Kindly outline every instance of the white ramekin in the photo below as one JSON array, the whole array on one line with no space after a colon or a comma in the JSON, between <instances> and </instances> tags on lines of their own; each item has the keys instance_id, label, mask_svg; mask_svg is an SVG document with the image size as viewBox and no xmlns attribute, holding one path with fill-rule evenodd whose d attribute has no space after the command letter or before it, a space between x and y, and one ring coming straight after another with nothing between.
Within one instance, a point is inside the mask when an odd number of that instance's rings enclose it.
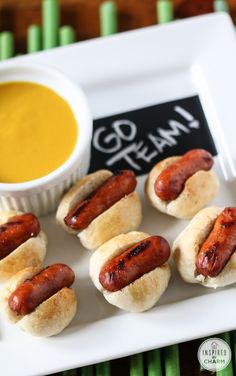
<instances>
[{"instance_id":1,"label":"white ramekin","mask_svg":"<svg viewBox=\"0 0 236 376\"><path fill-rule=\"evenodd\" d=\"M29 211L39 215L45 215L56 210L60 199L64 191L68 189L76 180L85 175L89 167L92 132L92 119L85 95L80 87L58 71L47 67L35 64L21 64L7 67L0 67L0 82L23 81L35 82L46 86L52 89L67 101L75 117L78 127L78 137L77 142L72 153L66 162L58 168L46 176L27 182L10 184L0 183L0 210L14 210Z\"/></svg>"}]
</instances>

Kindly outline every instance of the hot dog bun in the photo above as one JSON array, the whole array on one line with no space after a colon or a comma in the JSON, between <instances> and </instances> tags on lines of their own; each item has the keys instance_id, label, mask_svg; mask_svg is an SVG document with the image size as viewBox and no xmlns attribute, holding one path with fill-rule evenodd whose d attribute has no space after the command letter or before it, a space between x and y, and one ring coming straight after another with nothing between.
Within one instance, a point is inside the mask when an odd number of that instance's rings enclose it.
<instances>
[{"instance_id":1,"label":"hot dog bun","mask_svg":"<svg viewBox=\"0 0 236 376\"><path fill-rule=\"evenodd\" d=\"M66 192L61 201L58 207L56 214L56 220L67 232L76 234L79 232L72 229L65 224L64 219L68 213L76 204L78 202L84 199L103 183L107 179L112 175L112 172L105 170L100 170L96 172L88 175L84 177L78 181Z\"/></svg>"},{"instance_id":2,"label":"hot dog bun","mask_svg":"<svg viewBox=\"0 0 236 376\"><path fill-rule=\"evenodd\" d=\"M201 170L192 175L191 177L186 180L183 190L176 199L168 202L160 199L156 194L154 189L154 185L157 178L163 170L172 164L178 161L181 157L177 156L173 156L165 159L155 165L148 175L145 187L145 193L151 204L153 206L160 211L177 218L186 219L190 219L200 210L212 200L217 195L219 188L219 184L217 176L212 170L206 171Z\"/></svg>"},{"instance_id":3,"label":"hot dog bun","mask_svg":"<svg viewBox=\"0 0 236 376\"><path fill-rule=\"evenodd\" d=\"M40 336L45 337L55 335L61 332L71 321L76 313L77 303L77 299L74 290L71 288L64 287L48 299L44 301L31 313L23 316L19 316L11 310L8 304L8 300L12 292L16 290L25 280L30 279L35 275L40 272L42 268L38 267L27 267L10 278L0 291L0 306L1 310L6 316L8 320L15 323L25 331L35 336Z\"/></svg>"},{"instance_id":4,"label":"hot dog bun","mask_svg":"<svg viewBox=\"0 0 236 376\"><path fill-rule=\"evenodd\" d=\"M174 242L173 247L173 257L181 276L186 282L193 283L199 283L204 286L214 288L223 287L236 282L236 253L235 251L221 272L215 277L205 277L202 275L197 273L195 264L197 256L201 246L208 236L211 231L217 217L223 209L218 207L209 207L204 209L203 209L193 218L189 224L181 233Z\"/></svg>"},{"instance_id":5,"label":"hot dog bun","mask_svg":"<svg viewBox=\"0 0 236 376\"><path fill-rule=\"evenodd\" d=\"M106 300L110 303L124 310L132 312L141 312L147 310L156 304L156 303L164 292L167 287L170 277L170 270L168 262L137 279L132 283L118 291L112 292L105 290L99 281L99 275L102 268L105 263L125 251L129 247L142 240L150 236L146 233L133 231L126 234L121 234L106 242L95 251L91 257L90 262L90 276L97 289L102 292Z\"/></svg>"},{"instance_id":6,"label":"hot dog bun","mask_svg":"<svg viewBox=\"0 0 236 376\"><path fill-rule=\"evenodd\" d=\"M109 170L101 170L86 176L76 183L64 196L58 208L56 215L57 221L67 232L77 234L83 246L91 250L95 249L108 240L117 235L124 232L125 233L129 231L134 230L139 227L142 219L142 209L140 200L136 192L133 192L125 196L104 212L98 216L83 230L79 232L71 229L64 223L64 219L67 214L76 203L84 199L111 176L113 175Z\"/></svg>"},{"instance_id":7,"label":"hot dog bun","mask_svg":"<svg viewBox=\"0 0 236 376\"><path fill-rule=\"evenodd\" d=\"M23 243L7 256L0 261L0 280L3 281L9 278L16 273L21 270L29 266L41 266L46 254L47 238L44 232L41 230L37 237L33 237L29 239ZM24 214L22 212L14 211L0 211L0 225L6 222L10 218L16 215Z\"/></svg>"}]
</instances>

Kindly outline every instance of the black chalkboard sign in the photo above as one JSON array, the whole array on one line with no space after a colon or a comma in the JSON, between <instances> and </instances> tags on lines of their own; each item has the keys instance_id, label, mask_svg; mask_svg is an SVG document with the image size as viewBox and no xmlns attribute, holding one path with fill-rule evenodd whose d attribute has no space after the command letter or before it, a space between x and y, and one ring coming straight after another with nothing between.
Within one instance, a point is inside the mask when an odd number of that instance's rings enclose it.
<instances>
[{"instance_id":1,"label":"black chalkboard sign","mask_svg":"<svg viewBox=\"0 0 236 376\"><path fill-rule=\"evenodd\" d=\"M165 158L174 155L181 155L190 149L195 148L204 148L216 156L217 152L198 96L190 97L139 109L95 120L93 132L91 164L90 172L103 168L115 171L119 169L133 169L138 176L149 172L153 165Z\"/></svg>"}]
</instances>

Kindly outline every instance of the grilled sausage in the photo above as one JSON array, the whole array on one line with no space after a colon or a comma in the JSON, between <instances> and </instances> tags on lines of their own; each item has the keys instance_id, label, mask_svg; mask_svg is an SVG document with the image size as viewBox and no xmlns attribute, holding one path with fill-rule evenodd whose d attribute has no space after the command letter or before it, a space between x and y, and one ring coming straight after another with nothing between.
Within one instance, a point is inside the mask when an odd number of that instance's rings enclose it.
<instances>
[{"instance_id":1,"label":"grilled sausage","mask_svg":"<svg viewBox=\"0 0 236 376\"><path fill-rule=\"evenodd\" d=\"M99 275L99 281L106 290L113 292L117 291L130 284L143 275L153 270L166 262L170 255L170 248L168 242L163 238L159 236L151 236L137 243L125 251L120 255L107 262L103 267Z\"/></svg>"},{"instance_id":2,"label":"grilled sausage","mask_svg":"<svg viewBox=\"0 0 236 376\"><path fill-rule=\"evenodd\" d=\"M130 170L122 170L115 173L110 177L99 187L93 192L84 200L80 201L67 215L64 219L65 224L71 228L75 230L83 230L98 216L108 209L126 195L127 195L134 191L137 184L136 178L134 172Z\"/></svg>"},{"instance_id":3,"label":"grilled sausage","mask_svg":"<svg viewBox=\"0 0 236 376\"><path fill-rule=\"evenodd\" d=\"M18 247L32 237L36 237L40 231L40 225L38 220L33 214L29 213L25 213L25 214L13 216L5 223L0 226L0 261L7 256L12 252Z\"/></svg>"},{"instance_id":4,"label":"grilled sausage","mask_svg":"<svg viewBox=\"0 0 236 376\"><path fill-rule=\"evenodd\" d=\"M221 272L233 253L236 249L236 207L226 207L220 214L215 221L214 226L211 232L208 237L202 245L198 254L196 261L196 268L198 272L206 277L215 277Z\"/></svg>"},{"instance_id":5,"label":"grilled sausage","mask_svg":"<svg viewBox=\"0 0 236 376\"><path fill-rule=\"evenodd\" d=\"M36 307L60 290L65 287L70 287L73 282L75 277L74 273L71 268L64 264L54 264L46 268L36 275L31 279L24 282L10 295L8 302L10 308L18 315L26 315L34 311Z\"/></svg>"},{"instance_id":6,"label":"grilled sausage","mask_svg":"<svg viewBox=\"0 0 236 376\"><path fill-rule=\"evenodd\" d=\"M204 149L194 149L189 151L180 158L177 162L172 164L162 171L155 181L154 188L156 195L162 200L166 201L170 201L175 200L182 191L184 187L186 180L198 171L203 170L210 170L214 163L212 155Z\"/></svg>"}]
</instances>

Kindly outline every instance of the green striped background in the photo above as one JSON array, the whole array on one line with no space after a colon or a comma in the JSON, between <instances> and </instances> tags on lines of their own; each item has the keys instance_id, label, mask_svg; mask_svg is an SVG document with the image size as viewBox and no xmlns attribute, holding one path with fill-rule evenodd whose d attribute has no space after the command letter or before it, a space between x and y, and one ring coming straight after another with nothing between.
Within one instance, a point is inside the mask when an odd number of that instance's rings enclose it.
<instances>
[{"instance_id":1,"label":"green striped background","mask_svg":"<svg viewBox=\"0 0 236 376\"><path fill-rule=\"evenodd\" d=\"M183 373L180 367L181 351L181 345L174 345L164 348L151 351L142 354L138 354L122 359L122 363L117 360L98 364L93 366L83 367L79 369L65 371L56 375L63 376L108 376L112 375L149 376L179 376ZM44 0L42 3L42 25L32 25L28 28L27 39L27 52L31 53L59 46L64 46L76 41L76 34L74 29L69 25L60 25L60 12L58 0ZM99 12L100 20L100 32L101 36L107 36L115 33L119 30L118 23L118 16L115 2L111 1L106 1L101 4ZM224 371L217 372L217 376L233 376L236 372L236 332L227 332L217 336L222 338L231 345L232 355L232 361ZM14 43L14 35L9 31L4 31L0 33L0 60L5 60L15 56ZM156 4L156 9L157 19L157 23L164 23L172 21L174 17L172 2L168 0L159 0ZM230 12L226 0L215 0L214 5L215 11L223 11ZM190 347L196 350L191 356L192 362L192 367L198 364L197 358L197 348L205 338L194 342ZM188 358L184 358L185 354L183 350L183 361L188 362ZM202 371L199 364L199 372ZM185 349L186 350L188 344L186 344ZM189 369L191 371L191 363Z\"/></svg>"}]
</instances>

